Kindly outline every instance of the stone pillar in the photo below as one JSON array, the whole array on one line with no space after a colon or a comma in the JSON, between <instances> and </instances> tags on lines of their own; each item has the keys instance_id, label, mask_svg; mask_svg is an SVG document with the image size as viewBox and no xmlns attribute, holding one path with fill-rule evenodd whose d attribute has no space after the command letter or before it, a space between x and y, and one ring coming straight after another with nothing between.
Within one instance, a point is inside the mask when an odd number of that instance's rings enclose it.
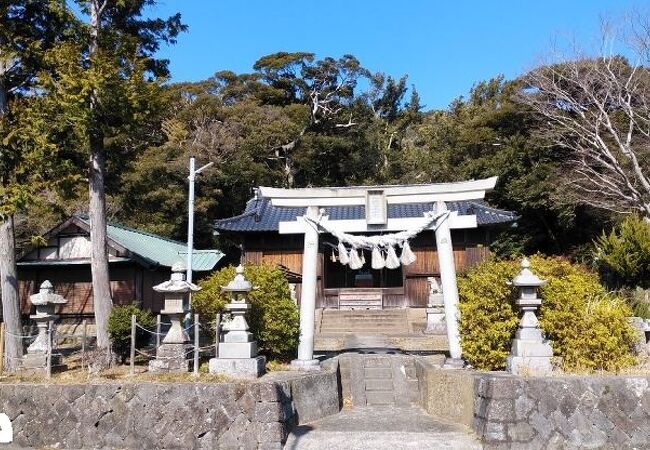
<instances>
[{"instance_id":1,"label":"stone pillar","mask_svg":"<svg viewBox=\"0 0 650 450\"><path fill-rule=\"evenodd\" d=\"M511 354L507 360L507 370L516 375L537 376L549 374L552 370L551 360L553 353L550 343L544 339L535 312L541 305L541 300L537 295L537 289L546 283L530 271L530 263L525 257L520 265L522 269L512 283L515 286L520 288L520 295L515 303L523 312L519 326L512 344Z\"/></svg>"},{"instance_id":2,"label":"stone pillar","mask_svg":"<svg viewBox=\"0 0 650 450\"><path fill-rule=\"evenodd\" d=\"M302 265L302 283L300 303L300 338L298 350L298 358L291 363L294 367L302 369L319 368L319 361L313 358L315 323L315 306L317 283L318 251L318 242L319 240L318 231L313 224L305 223L304 246ZM307 208L306 216L317 220L319 213L319 209L315 206L311 206Z\"/></svg>"},{"instance_id":3,"label":"stone pillar","mask_svg":"<svg viewBox=\"0 0 650 450\"><path fill-rule=\"evenodd\" d=\"M459 317L458 304L459 298L457 285L455 265L451 235L449 224L449 215L440 222L435 231L436 244L443 295L449 350L451 358L456 361L457 365L463 365L460 361L462 354L458 325ZM446 204L442 201L438 201L436 207L436 212L441 213L448 210Z\"/></svg>"}]
</instances>

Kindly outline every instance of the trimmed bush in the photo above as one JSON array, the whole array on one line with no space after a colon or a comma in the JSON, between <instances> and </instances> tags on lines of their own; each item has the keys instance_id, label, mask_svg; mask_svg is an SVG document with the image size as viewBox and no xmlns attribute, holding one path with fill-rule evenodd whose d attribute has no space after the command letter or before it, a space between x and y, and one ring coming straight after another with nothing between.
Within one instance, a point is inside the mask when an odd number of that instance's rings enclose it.
<instances>
[{"instance_id":1,"label":"trimmed bush","mask_svg":"<svg viewBox=\"0 0 650 450\"><path fill-rule=\"evenodd\" d=\"M120 359L123 364L130 354L131 334L131 319L132 315L136 316L137 323L142 327L150 329L155 327L155 319L149 312L141 309L134 305L114 306L110 313L108 324L108 331L110 335L113 350ZM145 331L136 327L136 347L142 347L148 344L151 335Z\"/></svg>"},{"instance_id":2,"label":"trimmed bush","mask_svg":"<svg viewBox=\"0 0 650 450\"><path fill-rule=\"evenodd\" d=\"M539 316L541 329L552 343L555 355L562 358L563 368L568 371L593 371L597 370L616 371L634 364L635 359L632 353L637 333L626 320L632 311L621 299L607 293L600 283L596 274L563 259L536 255L530 258L533 271L548 282L541 290L543 301ZM480 264L459 281L460 305L461 316L460 327L464 355L471 364L482 370L496 370L504 368L519 319L514 300L518 294L517 289L506 284L520 271L520 260L493 261Z\"/></svg>"},{"instance_id":3,"label":"trimmed bush","mask_svg":"<svg viewBox=\"0 0 650 450\"><path fill-rule=\"evenodd\" d=\"M630 216L613 228L609 234L604 234L595 242L596 248L595 259L605 274L613 276L613 284L618 286L650 288L650 223L637 216Z\"/></svg>"},{"instance_id":4,"label":"trimmed bush","mask_svg":"<svg viewBox=\"0 0 650 450\"><path fill-rule=\"evenodd\" d=\"M299 331L299 314L297 306L292 301L288 282L280 269L273 265L264 264L260 265L246 265L244 276L256 287L250 293L251 311L247 320L256 339L261 352L271 359L288 359L295 356L298 343ZM198 283L203 289L192 296L192 308L204 318L213 318L217 312L221 312L229 299L220 289L232 280L235 275L235 269L232 265L222 269Z\"/></svg>"}]
</instances>

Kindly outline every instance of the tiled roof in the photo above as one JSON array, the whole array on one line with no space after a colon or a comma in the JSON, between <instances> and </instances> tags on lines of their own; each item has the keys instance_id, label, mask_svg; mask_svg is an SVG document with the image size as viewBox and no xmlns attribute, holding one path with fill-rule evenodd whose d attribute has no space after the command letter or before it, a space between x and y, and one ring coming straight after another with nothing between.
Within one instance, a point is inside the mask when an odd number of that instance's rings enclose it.
<instances>
[{"instance_id":1,"label":"tiled roof","mask_svg":"<svg viewBox=\"0 0 650 450\"><path fill-rule=\"evenodd\" d=\"M109 223L107 227L108 238L113 240L133 253L155 265L160 265L170 267L180 260L185 261L187 257L187 245L183 243L114 223ZM192 265L194 271L205 271L212 270L224 254L218 250L193 250ZM81 221L88 224L88 217L78 216Z\"/></svg>"},{"instance_id":2,"label":"tiled roof","mask_svg":"<svg viewBox=\"0 0 650 450\"><path fill-rule=\"evenodd\" d=\"M244 213L240 215L215 221L215 229L220 231L253 232L278 231L280 221L294 221L297 217L305 214L305 208L273 206L267 198L253 198L247 202ZM481 201L449 201L446 206L452 211L458 211L458 215L465 215L476 214L478 226L493 225L514 222L518 217L515 213L494 208ZM388 204L388 218L408 218L423 217L423 214L433 209L433 203L410 203L406 204ZM332 220L346 220L365 219L365 206L359 205L345 206L325 207L325 213Z\"/></svg>"}]
</instances>

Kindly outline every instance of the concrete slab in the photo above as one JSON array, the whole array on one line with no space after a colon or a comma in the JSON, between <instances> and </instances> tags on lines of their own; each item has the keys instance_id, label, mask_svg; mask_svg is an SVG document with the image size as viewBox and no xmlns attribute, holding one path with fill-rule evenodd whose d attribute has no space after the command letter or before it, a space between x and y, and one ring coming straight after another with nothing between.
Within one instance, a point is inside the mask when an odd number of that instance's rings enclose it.
<instances>
[{"instance_id":1,"label":"concrete slab","mask_svg":"<svg viewBox=\"0 0 650 450\"><path fill-rule=\"evenodd\" d=\"M372 449L376 450L417 449L477 450L483 448L476 436L463 426L444 422L433 418L419 408L377 407L353 408L311 423L297 427L289 436L284 448L292 450L351 450Z\"/></svg>"}]
</instances>

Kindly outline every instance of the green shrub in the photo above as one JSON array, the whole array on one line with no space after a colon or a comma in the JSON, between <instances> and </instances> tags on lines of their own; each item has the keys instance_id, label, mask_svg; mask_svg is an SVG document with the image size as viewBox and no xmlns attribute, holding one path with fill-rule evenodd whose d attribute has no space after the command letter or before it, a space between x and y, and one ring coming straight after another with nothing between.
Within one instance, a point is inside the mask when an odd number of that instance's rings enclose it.
<instances>
[{"instance_id":1,"label":"green shrub","mask_svg":"<svg viewBox=\"0 0 650 450\"><path fill-rule=\"evenodd\" d=\"M604 234L595 241L596 253L595 258L604 272L613 275L613 284L620 286L650 288L650 223L637 216L630 216L613 228L609 234Z\"/></svg>"},{"instance_id":2,"label":"green shrub","mask_svg":"<svg viewBox=\"0 0 650 450\"><path fill-rule=\"evenodd\" d=\"M620 293L626 300L632 311L632 315L636 317L640 317L644 319L650 319L650 289L643 289L639 287L633 289L622 289Z\"/></svg>"},{"instance_id":3,"label":"green shrub","mask_svg":"<svg viewBox=\"0 0 650 450\"><path fill-rule=\"evenodd\" d=\"M292 301L288 283L281 270L273 265L246 265L244 275L255 287L248 297L251 304L251 312L247 319L260 349L265 355L272 359L285 359L293 357L298 344L299 330L299 314L297 306ZM200 282L202 290L194 294L192 300L192 308L204 318L213 318L217 312L221 312L229 299L221 290L222 286L226 286L235 276L235 268L231 266L222 269Z\"/></svg>"},{"instance_id":4,"label":"green shrub","mask_svg":"<svg viewBox=\"0 0 650 450\"><path fill-rule=\"evenodd\" d=\"M479 265L458 280L460 300L459 308L461 313L460 330L462 341L463 355L475 367L482 370L493 370L505 367L505 360L510 351L512 337L518 325L517 313L514 307L514 289L505 282L512 279L517 272L516 266L510 261L491 261Z\"/></svg>"},{"instance_id":5,"label":"green shrub","mask_svg":"<svg viewBox=\"0 0 650 450\"><path fill-rule=\"evenodd\" d=\"M108 331L110 335L113 350L118 356L123 364L125 362L130 353L131 335L131 320L132 314L136 316L137 323L142 327L150 329L155 326L155 320L151 314L147 311L142 310L134 305L114 306L110 313L108 324ZM146 331L136 327L136 347L146 346L152 336Z\"/></svg>"},{"instance_id":6,"label":"green shrub","mask_svg":"<svg viewBox=\"0 0 650 450\"><path fill-rule=\"evenodd\" d=\"M534 256L530 258L533 271L548 282L541 290L543 301L539 316L541 329L552 343L555 355L562 358L564 369L568 371L588 371L599 370L616 371L634 364L635 360L632 354L635 338L635 332L626 319L631 313L629 307L620 299L607 293L598 280L597 275L578 265L572 264L563 259ZM471 364L482 370L495 370L504 368L518 322L518 315L514 300L518 294L517 289L506 284L520 271L520 260L492 260L479 265L459 280L460 308L461 314L460 329L464 355Z\"/></svg>"}]
</instances>

